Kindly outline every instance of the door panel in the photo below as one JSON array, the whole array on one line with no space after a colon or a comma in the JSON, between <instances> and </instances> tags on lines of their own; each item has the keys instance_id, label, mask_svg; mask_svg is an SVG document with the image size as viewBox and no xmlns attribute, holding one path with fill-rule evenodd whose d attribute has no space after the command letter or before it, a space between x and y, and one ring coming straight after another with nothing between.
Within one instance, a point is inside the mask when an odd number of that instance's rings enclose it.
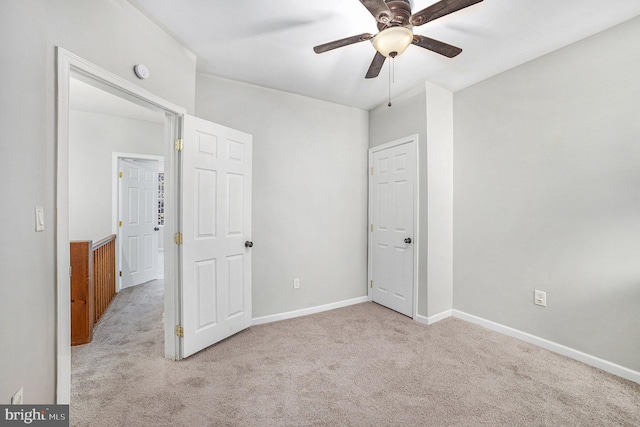
<instances>
[{"instance_id":1,"label":"door panel","mask_svg":"<svg viewBox=\"0 0 640 427\"><path fill-rule=\"evenodd\" d=\"M196 169L196 183L197 187L196 210L197 227L195 235L196 239L216 239L216 223L217 175L215 171Z\"/></svg>"},{"instance_id":2,"label":"door panel","mask_svg":"<svg viewBox=\"0 0 640 427\"><path fill-rule=\"evenodd\" d=\"M240 315L244 312L244 288L242 285L244 281L244 256L241 254L235 255L227 256L228 270L227 268L228 276L227 283L228 287L229 305L228 318L231 318Z\"/></svg>"},{"instance_id":3,"label":"door panel","mask_svg":"<svg viewBox=\"0 0 640 427\"><path fill-rule=\"evenodd\" d=\"M184 115L184 147L182 153L182 213L183 253L181 313L184 336L182 340L182 357L186 357L250 326L252 317L251 290L251 251L243 245L251 236L251 181L252 137L247 134L194 117Z\"/></svg>"},{"instance_id":4,"label":"door panel","mask_svg":"<svg viewBox=\"0 0 640 427\"><path fill-rule=\"evenodd\" d=\"M372 290L372 297L374 301L408 316L412 316L414 307L414 262L415 238L414 234L416 191L416 160L415 141L372 152L372 161L373 173L370 180L371 190L371 213L373 230L371 234ZM404 242L406 238L411 238L411 243Z\"/></svg>"},{"instance_id":5,"label":"door panel","mask_svg":"<svg viewBox=\"0 0 640 427\"><path fill-rule=\"evenodd\" d=\"M216 297L217 293L217 276L216 259L204 260L196 262L196 282L198 302L197 325L197 332L207 327L216 323L217 315Z\"/></svg>"}]
</instances>

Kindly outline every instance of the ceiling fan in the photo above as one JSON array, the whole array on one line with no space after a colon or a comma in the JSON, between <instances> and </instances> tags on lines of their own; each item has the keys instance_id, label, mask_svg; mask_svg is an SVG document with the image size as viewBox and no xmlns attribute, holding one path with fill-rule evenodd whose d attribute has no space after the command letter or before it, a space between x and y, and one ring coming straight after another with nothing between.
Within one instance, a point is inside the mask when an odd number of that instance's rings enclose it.
<instances>
[{"instance_id":1,"label":"ceiling fan","mask_svg":"<svg viewBox=\"0 0 640 427\"><path fill-rule=\"evenodd\" d=\"M375 35L369 33L365 33L337 40L313 47L317 54L367 40L371 40L376 52L365 78L374 78L378 76L387 57L394 58L402 53L411 44L427 49L450 58L454 57L461 53L462 49L422 35L414 35L412 29L416 27L475 4L484 0L442 0L418 12L411 14L411 0L359 0L376 19L379 33Z\"/></svg>"}]
</instances>

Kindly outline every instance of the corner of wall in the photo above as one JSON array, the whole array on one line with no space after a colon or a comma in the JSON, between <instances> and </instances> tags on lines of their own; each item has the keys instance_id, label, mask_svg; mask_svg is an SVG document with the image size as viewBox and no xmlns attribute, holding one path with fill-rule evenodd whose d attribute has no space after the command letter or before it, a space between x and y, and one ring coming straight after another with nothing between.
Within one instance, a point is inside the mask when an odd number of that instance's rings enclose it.
<instances>
[{"instance_id":1,"label":"corner of wall","mask_svg":"<svg viewBox=\"0 0 640 427\"><path fill-rule=\"evenodd\" d=\"M426 101L426 116L427 198L426 226L428 231L427 272L428 291L427 302L427 318L453 309L453 92L426 81L425 85Z\"/></svg>"}]
</instances>

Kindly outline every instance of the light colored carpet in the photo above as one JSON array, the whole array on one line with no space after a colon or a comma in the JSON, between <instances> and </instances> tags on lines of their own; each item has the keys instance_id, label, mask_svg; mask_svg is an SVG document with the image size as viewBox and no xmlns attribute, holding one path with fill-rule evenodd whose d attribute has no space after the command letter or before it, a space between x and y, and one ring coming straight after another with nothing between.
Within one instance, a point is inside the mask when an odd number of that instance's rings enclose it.
<instances>
[{"instance_id":1,"label":"light colored carpet","mask_svg":"<svg viewBox=\"0 0 640 427\"><path fill-rule=\"evenodd\" d=\"M120 292L96 329L93 343L72 349L71 425L78 426L626 426L640 426L640 385L520 341L451 317L428 327L370 302L309 316L253 327L178 363L163 359L162 308L162 280Z\"/></svg>"}]
</instances>

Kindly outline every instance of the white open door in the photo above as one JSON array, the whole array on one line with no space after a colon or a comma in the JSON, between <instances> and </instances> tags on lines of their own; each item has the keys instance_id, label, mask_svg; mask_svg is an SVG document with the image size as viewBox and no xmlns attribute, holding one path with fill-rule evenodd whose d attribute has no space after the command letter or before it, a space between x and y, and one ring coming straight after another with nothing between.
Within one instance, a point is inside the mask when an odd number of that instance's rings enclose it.
<instances>
[{"instance_id":1,"label":"white open door","mask_svg":"<svg viewBox=\"0 0 640 427\"><path fill-rule=\"evenodd\" d=\"M158 176L157 167L152 167L145 163L133 160L120 160L119 219L119 241L121 246L119 263L121 274L120 289L147 282L157 278L158 260Z\"/></svg>"},{"instance_id":2,"label":"white open door","mask_svg":"<svg viewBox=\"0 0 640 427\"><path fill-rule=\"evenodd\" d=\"M371 222L371 292L373 301L413 318L415 286L414 268L415 258L415 237L414 233L416 205L416 145L414 140L385 148L378 147L372 150L370 183L371 193L370 208Z\"/></svg>"},{"instance_id":3,"label":"white open door","mask_svg":"<svg viewBox=\"0 0 640 427\"><path fill-rule=\"evenodd\" d=\"M251 189L252 139L250 135L185 114L183 124L181 221L182 225L181 313L183 333L182 346L182 357L187 357L250 326L252 317L251 262Z\"/></svg>"}]
</instances>

